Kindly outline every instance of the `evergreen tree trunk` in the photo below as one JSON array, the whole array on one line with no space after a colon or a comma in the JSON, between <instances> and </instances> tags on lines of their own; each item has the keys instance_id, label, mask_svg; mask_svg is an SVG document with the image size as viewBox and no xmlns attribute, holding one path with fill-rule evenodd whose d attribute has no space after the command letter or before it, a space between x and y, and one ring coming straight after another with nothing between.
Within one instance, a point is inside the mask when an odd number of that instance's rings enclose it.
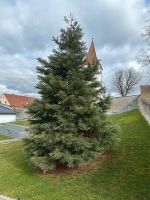
<instances>
[{"instance_id":1,"label":"evergreen tree trunk","mask_svg":"<svg viewBox=\"0 0 150 200\"><path fill-rule=\"evenodd\" d=\"M93 65L86 65L86 50L84 42L82 40L82 30L76 20L71 16L65 18L68 27L60 30L60 36L53 39L59 48L53 50L53 53L45 60L41 58L38 59L40 65L37 69L39 81L37 88L41 97L41 99L35 101L29 108L29 112L32 118L31 123L30 133L29 137L24 140L25 148L29 158L34 165L45 172L61 164L71 167L84 165L87 162L95 158L105 151L109 149L113 146L115 129L106 119L105 112L109 105L109 97L104 96L105 90L96 79L96 75L98 72L98 62Z\"/></svg>"}]
</instances>

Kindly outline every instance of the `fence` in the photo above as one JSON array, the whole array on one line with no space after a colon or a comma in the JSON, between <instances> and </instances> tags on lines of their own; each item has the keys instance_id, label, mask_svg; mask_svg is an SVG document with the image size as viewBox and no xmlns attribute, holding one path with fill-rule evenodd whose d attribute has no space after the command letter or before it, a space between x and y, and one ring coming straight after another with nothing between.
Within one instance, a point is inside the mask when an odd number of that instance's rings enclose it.
<instances>
[{"instance_id":1,"label":"fence","mask_svg":"<svg viewBox=\"0 0 150 200\"><path fill-rule=\"evenodd\" d=\"M28 127L24 126L17 125L6 123L7 124L0 125L0 135L9 136L7 137L21 139L27 136L28 134Z\"/></svg>"}]
</instances>

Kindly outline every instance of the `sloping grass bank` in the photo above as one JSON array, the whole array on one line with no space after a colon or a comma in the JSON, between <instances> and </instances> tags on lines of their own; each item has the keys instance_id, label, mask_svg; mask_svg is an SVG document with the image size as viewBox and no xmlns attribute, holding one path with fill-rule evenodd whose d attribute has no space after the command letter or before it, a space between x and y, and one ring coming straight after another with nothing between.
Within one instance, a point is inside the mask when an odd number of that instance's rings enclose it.
<instances>
[{"instance_id":1,"label":"sloping grass bank","mask_svg":"<svg viewBox=\"0 0 150 200\"><path fill-rule=\"evenodd\" d=\"M5 140L12 139L10 137L6 136L0 135L0 141Z\"/></svg>"},{"instance_id":2,"label":"sloping grass bank","mask_svg":"<svg viewBox=\"0 0 150 200\"><path fill-rule=\"evenodd\" d=\"M20 121L10 122L10 124L18 125L25 126L29 126L30 124L30 122L26 120L22 121Z\"/></svg>"},{"instance_id":3,"label":"sloping grass bank","mask_svg":"<svg viewBox=\"0 0 150 200\"><path fill-rule=\"evenodd\" d=\"M149 160L150 153L150 128L144 119L137 110L135 110L127 113L111 116L113 123L119 123L122 130L120 134L121 140L119 148L116 152L112 152L110 158L104 161L97 170L80 174L76 176L59 176L45 175L45 176L36 174L29 165L22 149L22 143L20 142L4 145L0 145L0 194L6 195L24 200L150 200L150 158Z\"/></svg>"}]
</instances>

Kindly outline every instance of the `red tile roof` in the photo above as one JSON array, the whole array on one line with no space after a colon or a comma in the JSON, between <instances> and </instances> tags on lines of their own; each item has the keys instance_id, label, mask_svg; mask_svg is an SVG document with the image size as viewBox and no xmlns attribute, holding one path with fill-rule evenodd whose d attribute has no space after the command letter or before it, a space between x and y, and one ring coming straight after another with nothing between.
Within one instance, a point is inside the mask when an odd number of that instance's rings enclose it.
<instances>
[{"instance_id":1,"label":"red tile roof","mask_svg":"<svg viewBox=\"0 0 150 200\"><path fill-rule=\"evenodd\" d=\"M25 96L10 94L6 94L6 93L4 94L9 103L11 107L19 108L23 108L32 103L35 99L35 98Z\"/></svg>"},{"instance_id":2,"label":"red tile roof","mask_svg":"<svg viewBox=\"0 0 150 200\"><path fill-rule=\"evenodd\" d=\"M98 60L96 54L95 48L93 40L92 40L90 48L87 55L87 59L86 60L87 64L91 64L91 65L96 63Z\"/></svg>"}]
</instances>

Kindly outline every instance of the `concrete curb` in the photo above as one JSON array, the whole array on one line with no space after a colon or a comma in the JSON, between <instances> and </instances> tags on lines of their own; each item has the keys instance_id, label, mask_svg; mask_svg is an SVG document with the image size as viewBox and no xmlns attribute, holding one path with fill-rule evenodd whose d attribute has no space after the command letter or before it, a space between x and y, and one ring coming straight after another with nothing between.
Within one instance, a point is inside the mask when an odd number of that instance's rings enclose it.
<instances>
[{"instance_id":1,"label":"concrete curb","mask_svg":"<svg viewBox=\"0 0 150 200\"><path fill-rule=\"evenodd\" d=\"M7 144L13 142L19 141L21 139L11 139L7 140L4 140L0 141L0 144ZM1 194L0 196L1 198ZM0 200L1 200L1 199L0 198Z\"/></svg>"},{"instance_id":2,"label":"concrete curb","mask_svg":"<svg viewBox=\"0 0 150 200\"><path fill-rule=\"evenodd\" d=\"M1 195L0 196L0 200L17 200L15 199L14 199Z\"/></svg>"}]
</instances>

